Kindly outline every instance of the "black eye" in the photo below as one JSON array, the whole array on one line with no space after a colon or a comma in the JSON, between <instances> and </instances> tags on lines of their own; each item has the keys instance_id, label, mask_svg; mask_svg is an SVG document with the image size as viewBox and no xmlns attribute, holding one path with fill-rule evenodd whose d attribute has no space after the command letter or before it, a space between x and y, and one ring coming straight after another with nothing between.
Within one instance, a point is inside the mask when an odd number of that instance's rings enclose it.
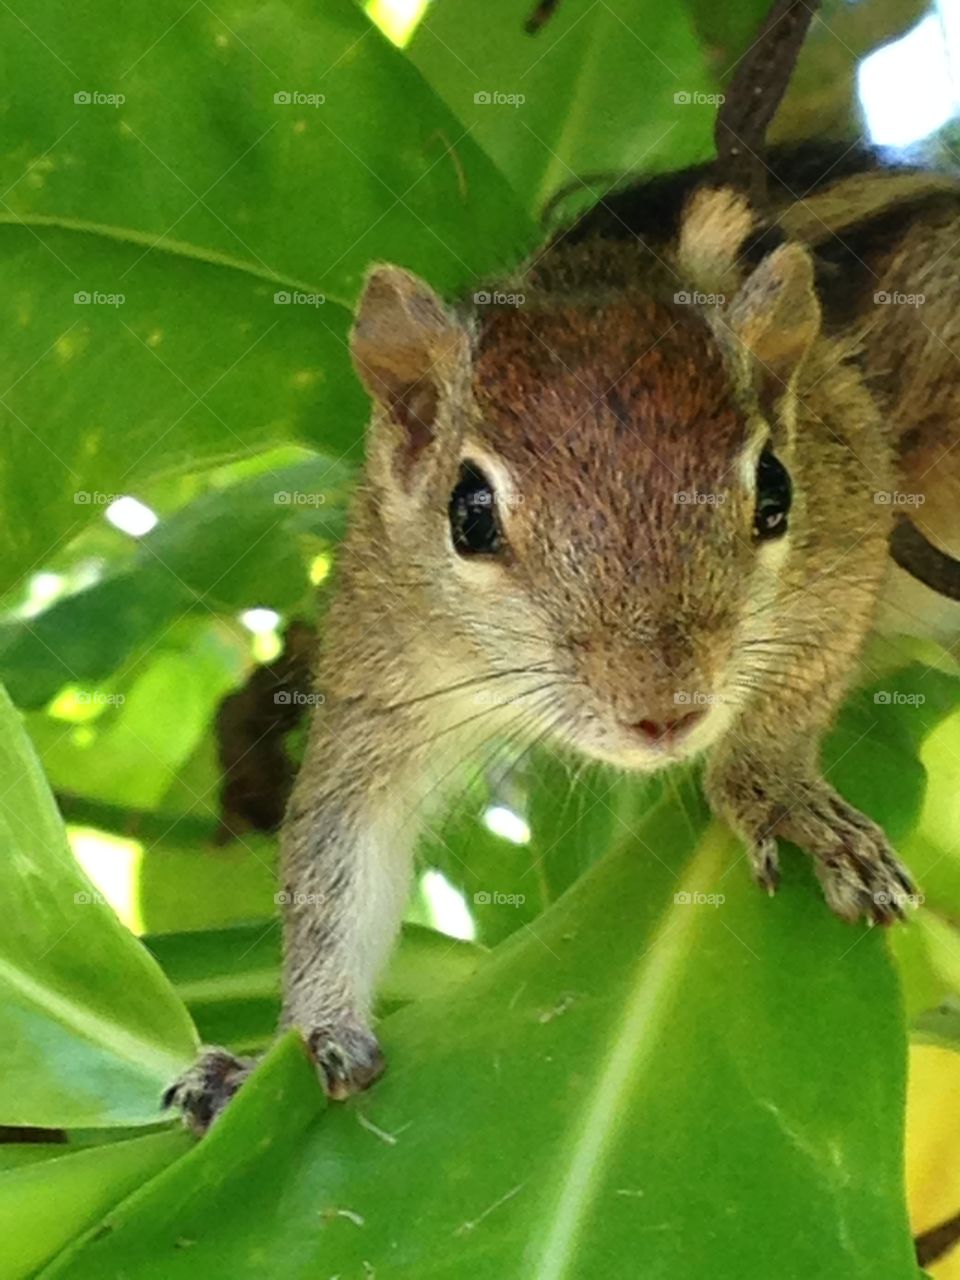
<instances>
[{"instance_id":1,"label":"black eye","mask_svg":"<svg viewBox=\"0 0 960 1280\"><path fill-rule=\"evenodd\" d=\"M503 539L497 514L495 493L491 484L482 471L471 463L466 462L462 465L458 482L451 495L448 509L453 544L458 553L464 556L497 554L502 549Z\"/></svg>"},{"instance_id":2,"label":"black eye","mask_svg":"<svg viewBox=\"0 0 960 1280\"><path fill-rule=\"evenodd\" d=\"M789 510L791 505L792 487L789 473L767 445L759 457L757 468L754 531L759 540L768 540L780 537L787 532Z\"/></svg>"}]
</instances>

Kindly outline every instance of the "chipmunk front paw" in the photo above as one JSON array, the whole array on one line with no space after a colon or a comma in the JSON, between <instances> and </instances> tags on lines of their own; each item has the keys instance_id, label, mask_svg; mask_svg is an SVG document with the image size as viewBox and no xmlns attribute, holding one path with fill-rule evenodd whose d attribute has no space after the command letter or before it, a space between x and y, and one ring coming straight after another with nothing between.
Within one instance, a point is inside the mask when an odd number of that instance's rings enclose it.
<instances>
[{"instance_id":1,"label":"chipmunk front paw","mask_svg":"<svg viewBox=\"0 0 960 1280\"><path fill-rule=\"evenodd\" d=\"M358 1022L337 1022L314 1027L306 1037L308 1047L316 1065L326 1092L331 1099L342 1100L369 1087L383 1073L386 1063L376 1037Z\"/></svg>"},{"instance_id":2,"label":"chipmunk front paw","mask_svg":"<svg viewBox=\"0 0 960 1280\"><path fill-rule=\"evenodd\" d=\"M803 801L790 809L778 825L778 833L797 844L814 858L816 873L828 905L841 918L852 921L865 917L878 924L888 924L905 918L904 905L918 893L909 873L899 861L885 834L879 826L848 803L824 782L804 795Z\"/></svg>"},{"instance_id":3,"label":"chipmunk front paw","mask_svg":"<svg viewBox=\"0 0 960 1280\"><path fill-rule=\"evenodd\" d=\"M198 1136L202 1136L225 1107L252 1071L256 1062L250 1058L238 1058L223 1047L209 1046L203 1048L197 1061L166 1089L161 1100L164 1109L177 1108L185 1125Z\"/></svg>"},{"instance_id":4,"label":"chipmunk front paw","mask_svg":"<svg viewBox=\"0 0 960 1280\"><path fill-rule=\"evenodd\" d=\"M777 837L794 842L814 859L815 870L828 904L837 915L850 922L865 918L882 925L904 918L904 904L917 894L909 874L899 861L880 826L854 808L822 779L762 779L754 773L748 780L720 772L707 781L714 806L745 841L755 880L772 894L779 885Z\"/></svg>"}]
</instances>

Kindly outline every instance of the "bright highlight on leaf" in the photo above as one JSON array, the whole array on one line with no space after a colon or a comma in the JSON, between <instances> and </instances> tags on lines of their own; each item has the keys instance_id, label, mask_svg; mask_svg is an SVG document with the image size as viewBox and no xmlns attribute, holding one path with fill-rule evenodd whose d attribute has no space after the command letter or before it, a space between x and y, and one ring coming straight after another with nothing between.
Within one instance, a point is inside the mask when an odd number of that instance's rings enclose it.
<instances>
[{"instance_id":1,"label":"bright highlight on leaf","mask_svg":"<svg viewBox=\"0 0 960 1280\"><path fill-rule=\"evenodd\" d=\"M530 829L527 823L519 814L503 805L494 805L487 808L484 814L484 823L492 833L498 835L514 844L524 845L529 843L531 836Z\"/></svg>"},{"instance_id":2,"label":"bright highlight on leaf","mask_svg":"<svg viewBox=\"0 0 960 1280\"><path fill-rule=\"evenodd\" d=\"M328 578L332 568L332 556L328 553L321 553L314 557L310 564L308 572L309 579L312 585L318 586Z\"/></svg>"},{"instance_id":3,"label":"bright highlight on leaf","mask_svg":"<svg viewBox=\"0 0 960 1280\"><path fill-rule=\"evenodd\" d=\"M369 0L366 8L370 17L393 43L402 48L408 43L417 25L427 8L429 0Z\"/></svg>"},{"instance_id":4,"label":"bright highlight on leaf","mask_svg":"<svg viewBox=\"0 0 960 1280\"><path fill-rule=\"evenodd\" d=\"M128 496L118 498L108 505L104 513L106 519L115 527L133 537L140 537L151 531L158 522L158 517L150 508L135 498Z\"/></svg>"},{"instance_id":5,"label":"bright highlight on leaf","mask_svg":"<svg viewBox=\"0 0 960 1280\"><path fill-rule=\"evenodd\" d=\"M68 684L47 707L47 714L57 720L78 724L94 720L104 713L110 703L109 696L99 691Z\"/></svg>"},{"instance_id":6,"label":"bright highlight on leaf","mask_svg":"<svg viewBox=\"0 0 960 1280\"><path fill-rule=\"evenodd\" d=\"M66 579L60 574L47 571L43 571L32 575L29 581L27 598L18 611L20 617L27 618L35 616L49 607L65 587Z\"/></svg>"},{"instance_id":7,"label":"bright highlight on leaf","mask_svg":"<svg viewBox=\"0 0 960 1280\"><path fill-rule=\"evenodd\" d=\"M241 612L240 617L241 624L255 635L261 635L275 630L280 622L280 615L274 610L263 608L252 608Z\"/></svg>"},{"instance_id":8,"label":"bright highlight on leaf","mask_svg":"<svg viewBox=\"0 0 960 1280\"><path fill-rule=\"evenodd\" d=\"M443 874L435 870L429 870L422 876L421 885L430 913L432 926L451 937L470 941L476 936L475 926L463 894L452 885Z\"/></svg>"},{"instance_id":9,"label":"bright highlight on leaf","mask_svg":"<svg viewBox=\"0 0 960 1280\"><path fill-rule=\"evenodd\" d=\"M96 888L126 927L138 934L144 930L139 903L139 878L144 850L142 843L136 840L121 838L114 834L91 828L70 826L66 829L70 845L76 859Z\"/></svg>"}]
</instances>

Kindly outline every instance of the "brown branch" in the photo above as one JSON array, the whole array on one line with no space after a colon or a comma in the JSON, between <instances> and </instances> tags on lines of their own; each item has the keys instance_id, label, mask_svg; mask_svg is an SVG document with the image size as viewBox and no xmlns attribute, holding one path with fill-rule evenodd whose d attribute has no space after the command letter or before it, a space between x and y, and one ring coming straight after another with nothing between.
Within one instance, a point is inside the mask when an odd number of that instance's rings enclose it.
<instances>
[{"instance_id":1,"label":"brown branch","mask_svg":"<svg viewBox=\"0 0 960 1280\"><path fill-rule=\"evenodd\" d=\"M916 1237L914 1242L919 1266L927 1267L946 1256L960 1241L960 1212L946 1221Z\"/></svg>"},{"instance_id":2,"label":"brown branch","mask_svg":"<svg viewBox=\"0 0 960 1280\"><path fill-rule=\"evenodd\" d=\"M908 517L900 517L890 536L889 543L891 556L898 565L929 588L950 599L960 600L960 562L934 546Z\"/></svg>"},{"instance_id":3,"label":"brown branch","mask_svg":"<svg viewBox=\"0 0 960 1280\"><path fill-rule=\"evenodd\" d=\"M767 130L784 96L810 23L819 5L819 0L775 0L752 44L740 59L717 116L715 131L718 175L722 181L746 193L754 204L763 205L766 193L766 166L764 160Z\"/></svg>"},{"instance_id":4,"label":"brown branch","mask_svg":"<svg viewBox=\"0 0 960 1280\"><path fill-rule=\"evenodd\" d=\"M222 700L216 718L216 732L222 776L220 795L222 820L215 840L221 844L248 831L273 832L279 828L297 768L286 752L285 737L299 724L313 698L312 659L317 635L305 622L292 621L285 631L283 652L272 662L256 668L243 687Z\"/></svg>"}]
</instances>

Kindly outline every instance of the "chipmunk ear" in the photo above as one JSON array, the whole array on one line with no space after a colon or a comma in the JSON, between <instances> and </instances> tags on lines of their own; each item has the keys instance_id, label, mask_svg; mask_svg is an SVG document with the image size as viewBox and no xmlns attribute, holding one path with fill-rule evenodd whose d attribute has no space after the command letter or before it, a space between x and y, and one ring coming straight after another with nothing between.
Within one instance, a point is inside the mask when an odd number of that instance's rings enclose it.
<instances>
[{"instance_id":1,"label":"chipmunk ear","mask_svg":"<svg viewBox=\"0 0 960 1280\"><path fill-rule=\"evenodd\" d=\"M451 359L466 340L466 334L431 288L416 276L394 265L377 265L369 273L350 334L350 348L355 369L370 395L385 409L390 419L403 430L403 446L408 464L433 440L441 388L451 368Z\"/></svg>"},{"instance_id":2,"label":"chipmunk ear","mask_svg":"<svg viewBox=\"0 0 960 1280\"><path fill-rule=\"evenodd\" d=\"M732 302L725 316L726 324L759 366L761 375L768 374L785 384L796 371L819 333L821 317L820 305L815 291L813 265L809 254L800 244L786 243L769 253L746 281Z\"/></svg>"}]
</instances>

